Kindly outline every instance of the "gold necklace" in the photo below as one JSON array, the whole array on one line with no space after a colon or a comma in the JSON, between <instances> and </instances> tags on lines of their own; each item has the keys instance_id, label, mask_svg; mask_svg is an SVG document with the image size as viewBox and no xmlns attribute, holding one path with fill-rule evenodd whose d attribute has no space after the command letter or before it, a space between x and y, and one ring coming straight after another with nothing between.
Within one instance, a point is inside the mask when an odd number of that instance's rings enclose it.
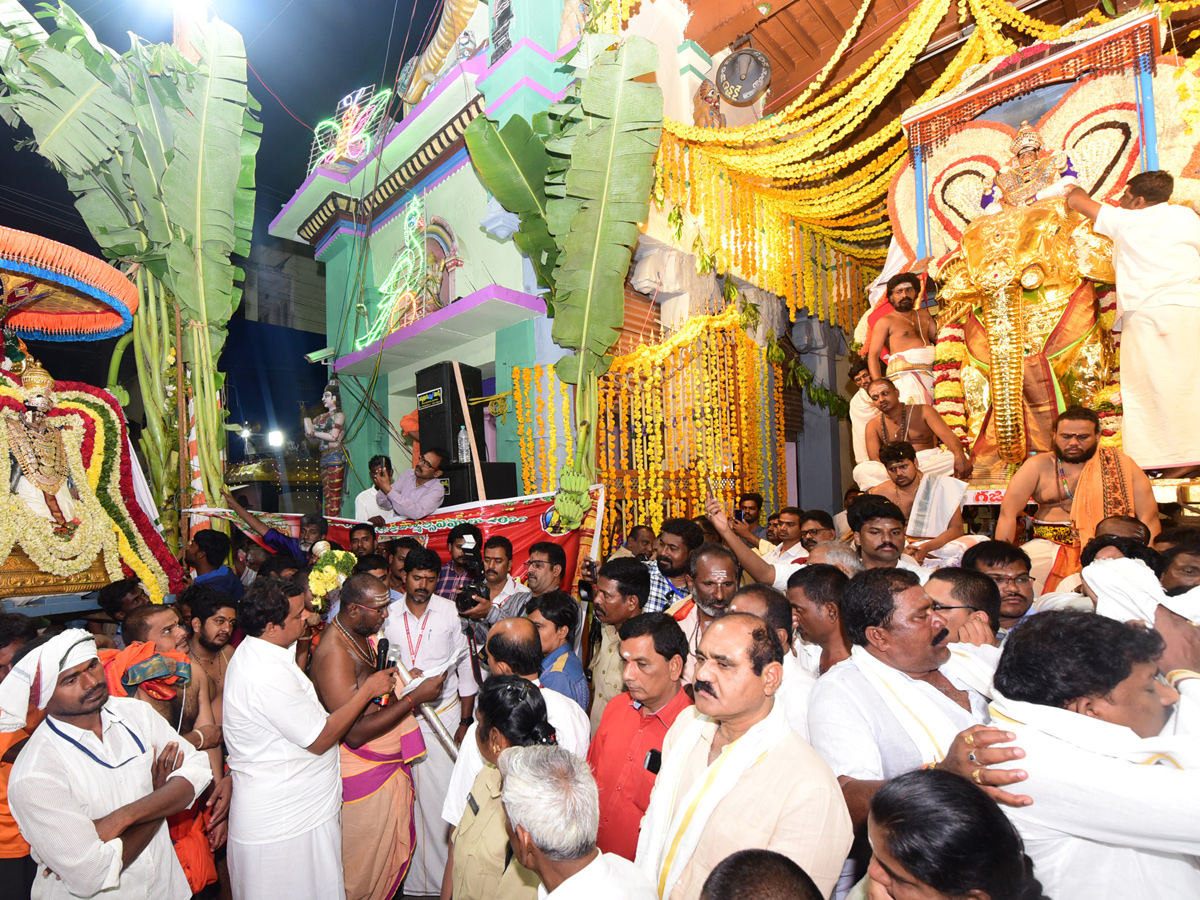
<instances>
[{"instance_id":1,"label":"gold necklace","mask_svg":"<svg viewBox=\"0 0 1200 900\"><path fill-rule=\"evenodd\" d=\"M223 675L223 656L220 652L216 653L218 676L214 678L209 668L209 664L205 663L201 658L194 654L189 646L188 653L188 657L199 663L206 676L216 688L220 684L220 679Z\"/></svg>"},{"instance_id":2,"label":"gold necklace","mask_svg":"<svg viewBox=\"0 0 1200 900\"><path fill-rule=\"evenodd\" d=\"M68 476L65 453L61 433L56 429L48 427L45 432L40 432L27 425L23 420L10 418L7 423L10 440L9 446L25 478L38 489L48 494L56 494Z\"/></svg>"}]
</instances>

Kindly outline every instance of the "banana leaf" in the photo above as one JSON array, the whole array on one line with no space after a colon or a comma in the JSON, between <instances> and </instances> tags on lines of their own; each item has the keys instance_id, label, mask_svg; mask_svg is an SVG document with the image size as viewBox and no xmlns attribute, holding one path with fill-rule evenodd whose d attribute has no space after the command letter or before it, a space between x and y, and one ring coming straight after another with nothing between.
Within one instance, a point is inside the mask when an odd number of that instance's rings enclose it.
<instances>
[{"instance_id":1,"label":"banana leaf","mask_svg":"<svg viewBox=\"0 0 1200 900\"><path fill-rule=\"evenodd\" d=\"M624 285L633 251L649 209L654 160L661 136L663 103L661 90L654 84L634 80L657 70L657 48L645 38L631 36L614 50L604 49L616 42L611 36L589 35L583 39L587 46L581 56L589 65L582 86L577 122L564 128L563 135L547 147L553 152L569 146L570 165L566 172L564 197L547 202L547 225L562 247L555 273L556 311L552 333L555 342L578 353L559 362L556 371L563 382L576 383L608 367L607 352L617 340L624 317Z\"/></svg>"},{"instance_id":2,"label":"banana leaf","mask_svg":"<svg viewBox=\"0 0 1200 900\"><path fill-rule=\"evenodd\" d=\"M520 218L520 228L513 236L514 243L531 261L539 283L551 291L547 306L553 303L553 274L557 260L558 248L546 225L546 175L550 161L542 139L523 118L514 115L501 130L487 117L479 116L468 125L464 136L471 160L481 180L504 208Z\"/></svg>"}]
</instances>

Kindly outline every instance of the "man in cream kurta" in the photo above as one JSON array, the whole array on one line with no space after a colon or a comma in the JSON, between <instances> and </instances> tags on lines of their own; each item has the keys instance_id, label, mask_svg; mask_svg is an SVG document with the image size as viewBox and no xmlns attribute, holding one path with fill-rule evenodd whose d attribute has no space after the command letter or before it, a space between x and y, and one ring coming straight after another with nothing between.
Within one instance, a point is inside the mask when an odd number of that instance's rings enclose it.
<instances>
[{"instance_id":1,"label":"man in cream kurta","mask_svg":"<svg viewBox=\"0 0 1200 900\"><path fill-rule=\"evenodd\" d=\"M714 622L703 634L696 674L696 708L681 713L665 738L662 765L642 826L635 864L654 884L663 900L697 900L708 873L728 855L740 849L763 848L783 853L803 868L826 896L833 888L852 839L849 815L832 772L811 747L789 728L782 708L773 702L782 680L783 651L774 632L758 618L734 612ZM769 654L769 661L755 673L750 654L756 650Z\"/></svg>"}]
</instances>

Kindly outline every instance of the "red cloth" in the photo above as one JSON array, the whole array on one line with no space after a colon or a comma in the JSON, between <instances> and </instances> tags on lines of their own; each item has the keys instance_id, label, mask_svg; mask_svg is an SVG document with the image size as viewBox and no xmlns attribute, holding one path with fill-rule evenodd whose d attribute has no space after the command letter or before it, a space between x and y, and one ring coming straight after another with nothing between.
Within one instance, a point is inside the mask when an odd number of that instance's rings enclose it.
<instances>
[{"instance_id":1,"label":"red cloth","mask_svg":"<svg viewBox=\"0 0 1200 900\"><path fill-rule=\"evenodd\" d=\"M168 818L169 831L176 855L182 867L192 892L197 893L218 879L214 856L206 833L210 817L210 813L201 800L193 807Z\"/></svg>"},{"instance_id":2,"label":"red cloth","mask_svg":"<svg viewBox=\"0 0 1200 900\"><path fill-rule=\"evenodd\" d=\"M110 695L121 697L129 697L129 692L123 680L129 670L149 662L157 655L162 656L170 670L176 670L182 664L190 673L190 662L186 655L179 651L160 653L152 642L135 642L120 650L103 649L98 651L99 660L104 667ZM180 684L180 676L172 674L145 680L136 679L130 687L141 687L155 700L169 700L176 696L175 685ZM184 679L181 686L186 685L189 679Z\"/></svg>"},{"instance_id":3,"label":"red cloth","mask_svg":"<svg viewBox=\"0 0 1200 900\"><path fill-rule=\"evenodd\" d=\"M685 691L681 690L663 709L652 715L637 707L628 693L620 694L606 705L599 727L591 742L587 757L599 789L600 820L597 845L603 852L614 853L632 861L636 853L641 823L657 776L644 767L650 750L661 751L666 734L678 715L694 702Z\"/></svg>"}]
</instances>

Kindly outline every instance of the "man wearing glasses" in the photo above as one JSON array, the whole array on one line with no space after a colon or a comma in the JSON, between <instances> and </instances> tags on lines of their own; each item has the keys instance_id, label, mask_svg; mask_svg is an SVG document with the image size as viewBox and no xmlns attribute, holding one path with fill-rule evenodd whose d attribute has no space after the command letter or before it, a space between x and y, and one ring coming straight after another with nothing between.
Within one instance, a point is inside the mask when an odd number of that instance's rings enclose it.
<instances>
[{"instance_id":1,"label":"man wearing glasses","mask_svg":"<svg viewBox=\"0 0 1200 900\"><path fill-rule=\"evenodd\" d=\"M1001 602L1000 589L995 581L978 571L954 567L937 569L925 584L926 594L933 600L933 611L941 615L949 632L948 643L969 643L979 646L1000 644L997 635Z\"/></svg>"},{"instance_id":2,"label":"man wearing glasses","mask_svg":"<svg viewBox=\"0 0 1200 900\"><path fill-rule=\"evenodd\" d=\"M420 755L424 747L415 713L417 704L437 700L445 675L426 680L407 697L390 697L388 706L369 704L342 738L339 749L342 790L342 854L347 897L381 896L384 890L394 892L409 863L413 847L411 836L412 779L408 761ZM342 585L340 609L313 653L311 677L321 703L331 713L349 701L378 667L373 637L384 627L391 598L389 589L375 575L353 575Z\"/></svg>"},{"instance_id":3,"label":"man wearing glasses","mask_svg":"<svg viewBox=\"0 0 1200 900\"><path fill-rule=\"evenodd\" d=\"M371 469L371 478L377 489L376 502L379 507L399 519L422 519L432 514L440 505L444 496L444 489L440 480L445 463L450 459L448 452L439 448L428 448L414 460L413 468L404 472L393 482L389 468L381 466Z\"/></svg>"},{"instance_id":4,"label":"man wearing glasses","mask_svg":"<svg viewBox=\"0 0 1200 900\"><path fill-rule=\"evenodd\" d=\"M979 572L991 578L999 589L1001 597L998 637L1001 642L1013 628L1017 627L1024 618L1034 614L1034 581L1030 574L1032 566L1030 558L1025 551L1007 542L993 540L980 543L967 550L962 559L962 568Z\"/></svg>"}]
</instances>

